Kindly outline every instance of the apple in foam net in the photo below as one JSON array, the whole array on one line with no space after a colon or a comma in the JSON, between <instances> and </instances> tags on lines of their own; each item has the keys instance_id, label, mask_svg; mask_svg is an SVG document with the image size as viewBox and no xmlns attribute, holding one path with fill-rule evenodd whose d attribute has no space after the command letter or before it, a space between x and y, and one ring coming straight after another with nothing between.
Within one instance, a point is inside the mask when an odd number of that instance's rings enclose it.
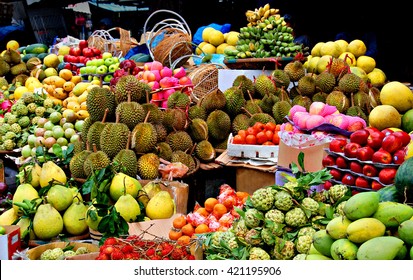
<instances>
[{"instance_id":1,"label":"apple in foam net","mask_svg":"<svg viewBox=\"0 0 413 280\"><path fill-rule=\"evenodd\" d=\"M340 113L340 114L329 115L329 123L333 124L335 126L340 128L344 130L346 130L348 126L348 121L347 117L343 114Z\"/></svg>"},{"instance_id":2,"label":"apple in foam net","mask_svg":"<svg viewBox=\"0 0 413 280\"><path fill-rule=\"evenodd\" d=\"M306 121L306 129L308 129L309 130L319 126L320 125L326 122L323 116L319 115L312 115L310 114Z\"/></svg>"},{"instance_id":3,"label":"apple in foam net","mask_svg":"<svg viewBox=\"0 0 413 280\"><path fill-rule=\"evenodd\" d=\"M347 139L343 138L334 138L329 144L329 150L333 152L340 153L344 152L344 148L347 143Z\"/></svg>"},{"instance_id":4,"label":"apple in foam net","mask_svg":"<svg viewBox=\"0 0 413 280\"><path fill-rule=\"evenodd\" d=\"M367 179L363 177L359 176L355 179L355 186L362 188L368 188L370 187L370 183L368 179Z\"/></svg>"},{"instance_id":5,"label":"apple in foam net","mask_svg":"<svg viewBox=\"0 0 413 280\"><path fill-rule=\"evenodd\" d=\"M348 163L347 159L343 158L345 157L339 156L336 158L336 162L335 162L338 168L344 169L348 168Z\"/></svg>"},{"instance_id":6,"label":"apple in foam net","mask_svg":"<svg viewBox=\"0 0 413 280\"><path fill-rule=\"evenodd\" d=\"M401 148L403 149L397 150L397 151L393 153L392 158L392 162L396 164L401 164L405 161L406 153L406 148Z\"/></svg>"},{"instance_id":7,"label":"apple in foam net","mask_svg":"<svg viewBox=\"0 0 413 280\"><path fill-rule=\"evenodd\" d=\"M288 116L290 120L294 121L294 117L297 112L307 112L306 108L303 106L299 105L295 104L297 105L293 105L289 111Z\"/></svg>"},{"instance_id":8,"label":"apple in foam net","mask_svg":"<svg viewBox=\"0 0 413 280\"><path fill-rule=\"evenodd\" d=\"M357 158L357 152L360 147L361 149L361 145L357 143L348 142L344 147L344 155L349 158Z\"/></svg>"},{"instance_id":9,"label":"apple in foam net","mask_svg":"<svg viewBox=\"0 0 413 280\"><path fill-rule=\"evenodd\" d=\"M321 115L321 114L323 111L326 104L322 102L312 102L309 108L309 114L314 115Z\"/></svg>"},{"instance_id":10,"label":"apple in foam net","mask_svg":"<svg viewBox=\"0 0 413 280\"><path fill-rule=\"evenodd\" d=\"M363 172L362 173L363 169L363 165L360 162L356 161L351 161L349 165L350 170L356 173L362 174Z\"/></svg>"},{"instance_id":11,"label":"apple in foam net","mask_svg":"<svg viewBox=\"0 0 413 280\"><path fill-rule=\"evenodd\" d=\"M375 151L370 147L369 146L365 146L360 148L357 150L357 156L355 157L361 161L368 161L372 160L372 157Z\"/></svg>"},{"instance_id":12,"label":"apple in foam net","mask_svg":"<svg viewBox=\"0 0 413 280\"><path fill-rule=\"evenodd\" d=\"M387 151L383 149L379 149L374 153L372 157L372 161L373 163L377 163L390 164L392 161L392 155Z\"/></svg>"},{"instance_id":13,"label":"apple in foam net","mask_svg":"<svg viewBox=\"0 0 413 280\"><path fill-rule=\"evenodd\" d=\"M402 139L401 138L394 135L394 133L393 133L384 137L382 141L382 148L390 153L393 153L403 147Z\"/></svg>"},{"instance_id":14,"label":"apple in foam net","mask_svg":"<svg viewBox=\"0 0 413 280\"><path fill-rule=\"evenodd\" d=\"M367 144L367 140L370 134L368 130L364 129L361 129L354 132L349 136L350 142L352 142L360 144L362 146L366 145Z\"/></svg>"},{"instance_id":15,"label":"apple in foam net","mask_svg":"<svg viewBox=\"0 0 413 280\"><path fill-rule=\"evenodd\" d=\"M395 168L384 168L382 169L381 169L378 175L379 179L380 182L385 185L388 185L393 183L396 175L397 169Z\"/></svg>"}]
</instances>

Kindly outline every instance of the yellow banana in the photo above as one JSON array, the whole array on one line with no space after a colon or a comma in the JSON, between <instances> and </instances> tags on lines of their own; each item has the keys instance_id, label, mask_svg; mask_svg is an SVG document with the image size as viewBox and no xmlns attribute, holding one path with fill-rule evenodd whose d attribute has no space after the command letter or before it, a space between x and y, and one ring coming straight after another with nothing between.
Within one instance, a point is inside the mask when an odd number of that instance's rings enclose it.
<instances>
[{"instance_id":1,"label":"yellow banana","mask_svg":"<svg viewBox=\"0 0 413 280\"><path fill-rule=\"evenodd\" d=\"M265 4L263 8L264 12L266 12L270 10L270 4L268 3L266 4Z\"/></svg>"}]
</instances>

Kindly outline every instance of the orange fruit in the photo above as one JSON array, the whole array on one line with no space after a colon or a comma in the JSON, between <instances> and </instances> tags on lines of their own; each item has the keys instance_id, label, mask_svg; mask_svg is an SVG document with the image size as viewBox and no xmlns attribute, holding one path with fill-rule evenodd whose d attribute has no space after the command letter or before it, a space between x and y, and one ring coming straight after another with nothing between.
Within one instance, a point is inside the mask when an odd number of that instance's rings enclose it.
<instances>
[{"instance_id":1,"label":"orange fruit","mask_svg":"<svg viewBox=\"0 0 413 280\"><path fill-rule=\"evenodd\" d=\"M174 219L172 223L174 228L179 229L181 229L186 223L187 225L187 223L186 219L184 215L181 215L175 218Z\"/></svg>"},{"instance_id":2,"label":"orange fruit","mask_svg":"<svg viewBox=\"0 0 413 280\"><path fill-rule=\"evenodd\" d=\"M208 212L212 212L214 207L218 202L218 199L211 197L209 198L207 198L204 203L204 207Z\"/></svg>"},{"instance_id":3,"label":"orange fruit","mask_svg":"<svg viewBox=\"0 0 413 280\"><path fill-rule=\"evenodd\" d=\"M249 196L249 193L248 192L238 191L237 190L236 194L238 198L242 200L242 201L244 204L246 200Z\"/></svg>"},{"instance_id":4,"label":"orange fruit","mask_svg":"<svg viewBox=\"0 0 413 280\"><path fill-rule=\"evenodd\" d=\"M227 209L225 205L221 203L218 203L214 206L212 214L218 219L223 216L223 215L227 213L228 210Z\"/></svg>"},{"instance_id":5,"label":"orange fruit","mask_svg":"<svg viewBox=\"0 0 413 280\"><path fill-rule=\"evenodd\" d=\"M207 208L201 207L197 209L196 212L205 217L208 217L210 213L211 212L209 212L205 209Z\"/></svg>"},{"instance_id":6,"label":"orange fruit","mask_svg":"<svg viewBox=\"0 0 413 280\"><path fill-rule=\"evenodd\" d=\"M195 228L195 233L198 234L206 233L210 231L210 230L209 226L203 223L199 225Z\"/></svg>"},{"instance_id":7,"label":"orange fruit","mask_svg":"<svg viewBox=\"0 0 413 280\"><path fill-rule=\"evenodd\" d=\"M181 230L184 236L185 235L186 235L190 237L194 234L195 230L194 226L192 224L188 223L182 227Z\"/></svg>"},{"instance_id":8,"label":"orange fruit","mask_svg":"<svg viewBox=\"0 0 413 280\"><path fill-rule=\"evenodd\" d=\"M174 240L178 240L183 234L181 230L171 229L170 230L168 234L169 239Z\"/></svg>"},{"instance_id":9,"label":"orange fruit","mask_svg":"<svg viewBox=\"0 0 413 280\"><path fill-rule=\"evenodd\" d=\"M190 236L186 235L184 235L182 236L177 239L177 243L180 245L187 245L189 244L191 240Z\"/></svg>"}]
</instances>

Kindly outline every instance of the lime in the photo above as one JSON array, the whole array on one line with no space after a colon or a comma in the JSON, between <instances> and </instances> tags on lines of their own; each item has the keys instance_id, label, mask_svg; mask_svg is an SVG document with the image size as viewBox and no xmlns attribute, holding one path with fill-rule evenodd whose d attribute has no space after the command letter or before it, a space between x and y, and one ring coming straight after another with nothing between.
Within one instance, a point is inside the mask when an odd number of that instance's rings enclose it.
<instances>
[{"instance_id":1,"label":"lime","mask_svg":"<svg viewBox=\"0 0 413 280\"><path fill-rule=\"evenodd\" d=\"M403 114L402 118L402 122L401 126L402 130L408 133L409 133L413 131L413 109L411 109L409 110Z\"/></svg>"},{"instance_id":2,"label":"lime","mask_svg":"<svg viewBox=\"0 0 413 280\"><path fill-rule=\"evenodd\" d=\"M4 235L6 233L6 229L2 226L0 226L0 235Z\"/></svg>"}]
</instances>

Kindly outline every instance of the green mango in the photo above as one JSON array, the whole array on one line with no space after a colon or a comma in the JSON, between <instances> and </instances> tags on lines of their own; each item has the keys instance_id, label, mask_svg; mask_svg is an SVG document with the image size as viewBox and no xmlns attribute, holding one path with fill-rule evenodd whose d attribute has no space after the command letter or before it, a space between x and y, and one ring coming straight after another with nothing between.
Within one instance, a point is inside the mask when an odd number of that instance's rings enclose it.
<instances>
[{"instance_id":1,"label":"green mango","mask_svg":"<svg viewBox=\"0 0 413 280\"><path fill-rule=\"evenodd\" d=\"M373 215L371 216L379 220L387 227L396 227L406 220L410 219L413 215L413 208L406 204L396 202L388 201L384 201L379 203L379 207Z\"/></svg>"},{"instance_id":2,"label":"green mango","mask_svg":"<svg viewBox=\"0 0 413 280\"><path fill-rule=\"evenodd\" d=\"M361 192L354 195L349 198L346 202L343 209L345 216L349 219L354 221L361 218L369 217L375 213L379 206L380 198L380 194L376 192Z\"/></svg>"},{"instance_id":3,"label":"green mango","mask_svg":"<svg viewBox=\"0 0 413 280\"><path fill-rule=\"evenodd\" d=\"M357 254L357 260L393 260L397 255L402 248L404 244L402 240L396 237L392 236L379 236L381 237L376 237L369 240L360 245Z\"/></svg>"},{"instance_id":4,"label":"green mango","mask_svg":"<svg viewBox=\"0 0 413 280\"><path fill-rule=\"evenodd\" d=\"M352 222L347 228L347 238L351 241L355 243L362 243L366 241L375 237L383 236L385 234L386 228L384 224L378 219L372 218L366 217L368 218L362 218Z\"/></svg>"},{"instance_id":5,"label":"green mango","mask_svg":"<svg viewBox=\"0 0 413 280\"><path fill-rule=\"evenodd\" d=\"M325 229L323 229L318 231L313 234L313 242L315 249L323 255L328 257L331 258L331 250L330 252L331 246L335 240L329 235Z\"/></svg>"}]
</instances>

